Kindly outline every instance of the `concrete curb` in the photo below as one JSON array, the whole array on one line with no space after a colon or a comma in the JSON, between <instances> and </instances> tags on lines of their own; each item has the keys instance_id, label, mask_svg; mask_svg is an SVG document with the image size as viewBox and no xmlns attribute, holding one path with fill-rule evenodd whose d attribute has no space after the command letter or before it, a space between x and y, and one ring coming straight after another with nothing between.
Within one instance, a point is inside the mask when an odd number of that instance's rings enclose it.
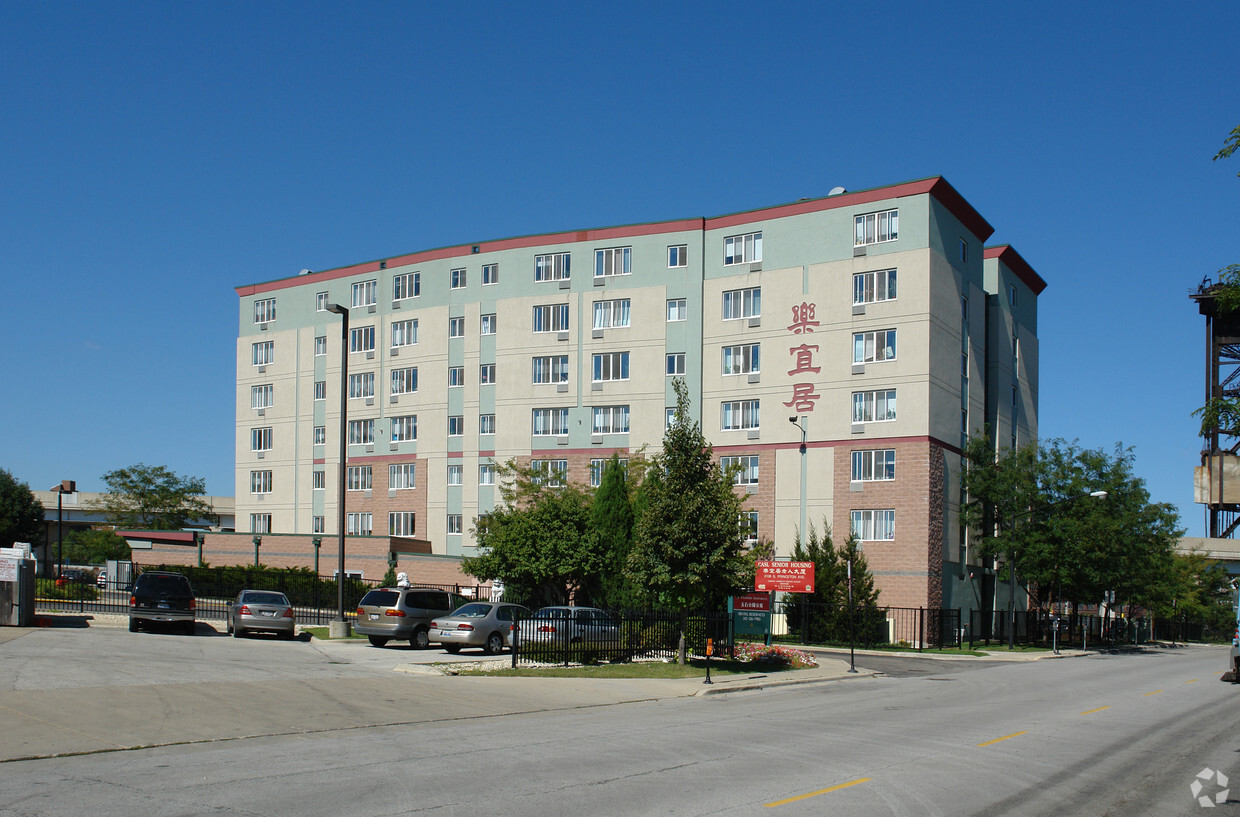
<instances>
[{"instance_id":1,"label":"concrete curb","mask_svg":"<svg viewBox=\"0 0 1240 817\"><path fill-rule=\"evenodd\" d=\"M880 676L879 672L868 670L858 670L856 674L835 674L827 676L815 676L796 678L765 678L757 682L730 682L726 680L715 682L693 693L693 697L701 697L735 692L758 691L768 688L840 681L849 681Z\"/></svg>"}]
</instances>

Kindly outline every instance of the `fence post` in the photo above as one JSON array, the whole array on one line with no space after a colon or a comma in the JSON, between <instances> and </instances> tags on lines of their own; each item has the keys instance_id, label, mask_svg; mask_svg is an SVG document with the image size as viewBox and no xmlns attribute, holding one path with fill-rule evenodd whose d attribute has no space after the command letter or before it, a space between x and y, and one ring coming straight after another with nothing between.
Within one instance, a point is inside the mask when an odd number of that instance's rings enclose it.
<instances>
[{"instance_id":1,"label":"fence post","mask_svg":"<svg viewBox=\"0 0 1240 817\"><path fill-rule=\"evenodd\" d=\"M918 652L922 652L924 645L924 608L920 607L918 609Z\"/></svg>"}]
</instances>

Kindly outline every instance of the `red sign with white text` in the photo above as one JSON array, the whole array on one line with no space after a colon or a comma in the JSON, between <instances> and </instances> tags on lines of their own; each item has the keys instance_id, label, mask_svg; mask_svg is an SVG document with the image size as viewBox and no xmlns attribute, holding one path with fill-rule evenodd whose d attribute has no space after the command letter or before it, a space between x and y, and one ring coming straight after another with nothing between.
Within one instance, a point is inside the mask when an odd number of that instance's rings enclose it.
<instances>
[{"instance_id":1,"label":"red sign with white text","mask_svg":"<svg viewBox=\"0 0 1240 817\"><path fill-rule=\"evenodd\" d=\"M815 570L813 562L756 561L757 570L754 588L758 591L775 591L805 593L814 593Z\"/></svg>"},{"instance_id":2,"label":"red sign with white text","mask_svg":"<svg viewBox=\"0 0 1240 817\"><path fill-rule=\"evenodd\" d=\"M733 597L733 611L752 611L765 612L769 611L769 605L770 599L769 592L753 592L744 595Z\"/></svg>"}]
</instances>

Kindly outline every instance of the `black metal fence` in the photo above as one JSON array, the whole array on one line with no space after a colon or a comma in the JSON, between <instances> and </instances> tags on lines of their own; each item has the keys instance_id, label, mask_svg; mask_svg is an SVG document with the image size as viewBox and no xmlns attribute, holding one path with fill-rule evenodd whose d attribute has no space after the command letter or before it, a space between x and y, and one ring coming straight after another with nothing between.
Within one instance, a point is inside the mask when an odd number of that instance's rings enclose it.
<instances>
[{"instance_id":1,"label":"black metal fence","mask_svg":"<svg viewBox=\"0 0 1240 817\"><path fill-rule=\"evenodd\" d=\"M591 608L561 608L544 609L516 623L517 640L512 655L512 666L526 665L587 664L602 662L623 662L645 659L670 659L678 656L682 625L685 629L687 653L696 657L705 657L708 638L714 656L732 656L732 638L730 622L726 613L683 617L680 613L663 611L625 612L602 611Z\"/></svg>"},{"instance_id":2,"label":"black metal fence","mask_svg":"<svg viewBox=\"0 0 1240 817\"><path fill-rule=\"evenodd\" d=\"M225 620L227 605L244 589L277 591L286 594L294 608L297 623L308 626L323 625L339 617L337 583L335 577L323 577L302 571L265 570L240 567L201 568L178 566L165 568L183 574L189 579L196 596L196 617L201 620ZM39 579L36 610L113 614L128 614L130 595L128 585L106 582L101 586L89 579L58 583L53 579ZM380 581L346 576L344 584L345 616L352 619L360 599L371 589L382 585ZM421 584L417 586L439 588L470 598L487 598L488 588L475 586Z\"/></svg>"},{"instance_id":3,"label":"black metal fence","mask_svg":"<svg viewBox=\"0 0 1240 817\"><path fill-rule=\"evenodd\" d=\"M1086 614L1068 614L1057 617L1047 611L996 611L974 610L970 615L967 640L971 646L978 644L985 646L1012 644L1052 647L1082 648L1145 644L1153 640L1179 642L1226 639L1231 633L1212 632L1200 622L1192 622L1182 619L1152 620L1143 616L1132 617Z\"/></svg>"},{"instance_id":4,"label":"black metal fence","mask_svg":"<svg viewBox=\"0 0 1240 817\"><path fill-rule=\"evenodd\" d=\"M779 640L809 645L846 646L852 643L861 647L895 646L920 649L938 649L960 647L962 636L960 611L955 609L859 606L851 610L847 607L812 603L794 599L776 602L772 611L774 618L773 627Z\"/></svg>"}]
</instances>

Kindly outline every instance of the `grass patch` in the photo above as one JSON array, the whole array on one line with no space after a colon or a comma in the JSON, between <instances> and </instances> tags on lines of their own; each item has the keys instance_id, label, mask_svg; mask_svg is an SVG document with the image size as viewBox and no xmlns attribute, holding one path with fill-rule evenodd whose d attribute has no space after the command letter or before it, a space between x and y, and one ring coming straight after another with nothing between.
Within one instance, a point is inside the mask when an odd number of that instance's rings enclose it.
<instances>
[{"instance_id":1,"label":"grass patch","mask_svg":"<svg viewBox=\"0 0 1240 817\"><path fill-rule=\"evenodd\" d=\"M638 662L569 667L552 667L536 668L532 667L508 668L500 670L462 670L458 673L463 676L594 678L635 678L666 679L705 678L705 660L692 658L686 665L660 662ZM769 667L758 664L713 658L710 665L712 675L766 675L783 671L782 667ZM448 664L436 665L450 671L460 665Z\"/></svg>"},{"instance_id":2,"label":"grass patch","mask_svg":"<svg viewBox=\"0 0 1240 817\"><path fill-rule=\"evenodd\" d=\"M322 640L331 640L329 627L301 627L302 632L309 633L312 637ZM366 639L367 636L358 634L351 629L349 639Z\"/></svg>"},{"instance_id":3,"label":"grass patch","mask_svg":"<svg viewBox=\"0 0 1240 817\"><path fill-rule=\"evenodd\" d=\"M857 645L856 649L872 652L887 652L907 654L950 655L981 657L990 654L975 649L961 648L937 648L927 647L920 651L912 645L886 644L884 645ZM837 652L849 650L849 645L828 644L826 645L812 645ZM777 640L775 643L798 648L804 648L799 643L787 642Z\"/></svg>"}]
</instances>

